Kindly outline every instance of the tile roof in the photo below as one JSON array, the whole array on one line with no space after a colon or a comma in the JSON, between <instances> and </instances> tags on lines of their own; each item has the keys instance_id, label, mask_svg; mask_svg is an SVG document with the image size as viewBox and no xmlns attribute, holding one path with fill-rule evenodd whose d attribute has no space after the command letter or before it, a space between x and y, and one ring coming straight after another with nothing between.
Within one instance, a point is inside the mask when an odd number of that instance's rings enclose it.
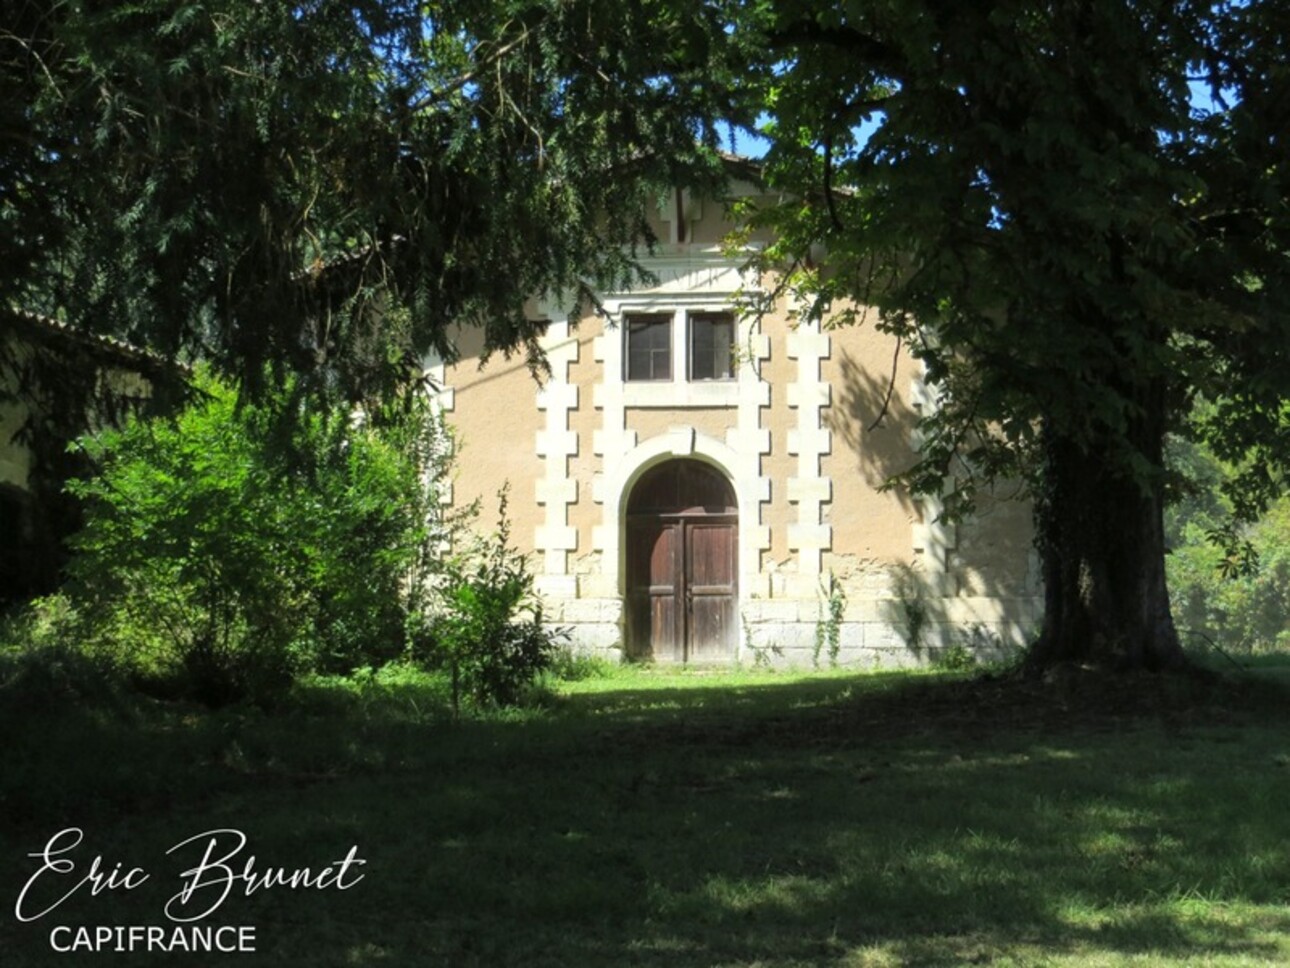
<instances>
[{"instance_id":1,"label":"tile roof","mask_svg":"<svg viewBox=\"0 0 1290 968\"><path fill-rule=\"evenodd\" d=\"M70 324L36 312L10 305L0 307L0 316L5 316L31 332L41 333L90 347L125 362L176 368L185 373L192 372L190 367L167 358L155 352L116 338L88 332Z\"/></svg>"}]
</instances>

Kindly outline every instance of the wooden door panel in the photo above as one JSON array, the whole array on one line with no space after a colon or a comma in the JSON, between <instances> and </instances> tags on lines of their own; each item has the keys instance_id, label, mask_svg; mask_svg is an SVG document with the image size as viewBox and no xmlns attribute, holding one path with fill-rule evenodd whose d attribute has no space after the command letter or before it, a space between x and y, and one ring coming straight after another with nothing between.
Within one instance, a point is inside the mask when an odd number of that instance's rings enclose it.
<instances>
[{"instance_id":1,"label":"wooden door panel","mask_svg":"<svg viewBox=\"0 0 1290 968\"><path fill-rule=\"evenodd\" d=\"M687 658L691 661L720 660L729 659L733 654L730 646L733 630L733 610L729 597L706 596L696 597L691 601L688 653Z\"/></svg>"},{"instance_id":2,"label":"wooden door panel","mask_svg":"<svg viewBox=\"0 0 1290 968\"><path fill-rule=\"evenodd\" d=\"M736 526L732 522L687 522L685 529L685 573L688 620L687 627L686 658L694 660L726 660L734 654L736 626L737 570Z\"/></svg>"},{"instance_id":3,"label":"wooden door panel","mask_svg":"<svg viewBox=\"0 0 1290 968\"><path fill-rule=\"evenodd\" d=\"M655 659L666 660L680 660L684 656L680 633L680 617L676 596L659 594L649 596L649 623L648 640L650 652Z\"/></svg>"},{"instance_id":4,"label":"wooden door panel","mask_svg":"<svg viewBox=\"0 0 1290 968\"><path fill-rule=\"evenodd\" d=\"M627 643L629 654L638 658L672 659L681 657L682 645L678 544L680 539L680 523L649 519L628 519L627 562L628 610Z\"/></svg>"},{"instance_id":5,"label":"wooden door panel","mask_svg":"<svg viewBox=\"0 0 1290 968\"><path fill-rule=\"evenodd\" d=\"M733 524L723 522L711 524L699 521L687 524L688 533L687 564L686 570L687 580L691 587L732 590L734 586L734 549L735 533Z\"/></svg>"}]
</instances>

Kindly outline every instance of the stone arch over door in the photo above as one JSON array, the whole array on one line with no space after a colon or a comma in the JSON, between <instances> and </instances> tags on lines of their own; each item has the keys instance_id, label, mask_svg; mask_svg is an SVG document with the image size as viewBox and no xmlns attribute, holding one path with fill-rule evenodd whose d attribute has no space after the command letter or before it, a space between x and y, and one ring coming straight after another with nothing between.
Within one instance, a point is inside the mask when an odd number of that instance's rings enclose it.
<instances>
[{"instance_id":1,"label":"stone arch over door","mask_svg":"<svg viewBox=\"0 0 1290 968\"><path fill-rule=\"evenodd\" d=\"M625 535L626 643L630 657L679 662L719 662L733 659L737 644L738 587L738 507L734 488L726 477L710 463L690 458L674 458L652 466L636 480L627 498Z\"/></svg>"}]
</instances>

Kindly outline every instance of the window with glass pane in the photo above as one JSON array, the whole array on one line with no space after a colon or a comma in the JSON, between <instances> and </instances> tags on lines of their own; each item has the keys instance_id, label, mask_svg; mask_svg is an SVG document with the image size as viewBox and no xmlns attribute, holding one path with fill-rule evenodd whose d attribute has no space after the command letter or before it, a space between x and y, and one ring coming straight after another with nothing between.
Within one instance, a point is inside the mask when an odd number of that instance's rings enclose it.
<instances>
[{"instance_id":1,"label":"window with glass pane","mask_svg":"<svg viewBox=\"0 0 1290 968\"><path fill-rule=\"evenodd\" d=\"M626 369L625 378L629 381L664 381L672 379L671 358L671 314L631 315L626 318Z\"/></svg>"},{"instance_id":2,"label":"window with glass pane","mask_svg":"<svg viewBox=\"0 0 1290 968\"><path fill-rule=\"evenodd\" d=\"M729 380L734 378L733 357L733 348L735 340L735 327L733 315L726 313L693 313L689 315L690 337L690 379L694 381Z\"/></svg>"}]
</instances>

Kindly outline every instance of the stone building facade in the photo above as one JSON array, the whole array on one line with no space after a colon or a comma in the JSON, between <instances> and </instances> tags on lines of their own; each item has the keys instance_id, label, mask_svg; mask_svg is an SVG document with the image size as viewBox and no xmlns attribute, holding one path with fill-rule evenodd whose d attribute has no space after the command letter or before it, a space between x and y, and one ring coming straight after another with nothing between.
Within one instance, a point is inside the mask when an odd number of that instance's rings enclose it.
<instances>
[{"instance_id":1,"label":"stone building facade","mask_svg":"<svg viewBox=\"0 0 1290 968\"><path fill-rule=\"evenodd\" d=\"M990 653L1020 644L1038 623L1040 599L1028 504L1003 495L982 505L975 519L954 527L937 523L937 503L879 486L914 460L914 421L928 402L918 365L871 325L831 328L797 323L785 303L759 318L741 312L739 294L757 283L742 270L747 257L722 248L730 228L723 206L682 198L660 207L657 250L644 263L658 280L651 286L603 294L600 310L549 303L531 307L548 324L543 342L552 374L539 386L523 361L492 358L481 366L479 334L462 330L457 363L430 362L429 377L442 388L437 400L463 445L450 499L459 505L480 498L488 519L499 485L509 481L513 538L532 558L549 619L571 628L577 649L662 661L889 666L916 664L955 644ZM880 422L894 368L894 390Z\"/></svg>"}]
</instances>

